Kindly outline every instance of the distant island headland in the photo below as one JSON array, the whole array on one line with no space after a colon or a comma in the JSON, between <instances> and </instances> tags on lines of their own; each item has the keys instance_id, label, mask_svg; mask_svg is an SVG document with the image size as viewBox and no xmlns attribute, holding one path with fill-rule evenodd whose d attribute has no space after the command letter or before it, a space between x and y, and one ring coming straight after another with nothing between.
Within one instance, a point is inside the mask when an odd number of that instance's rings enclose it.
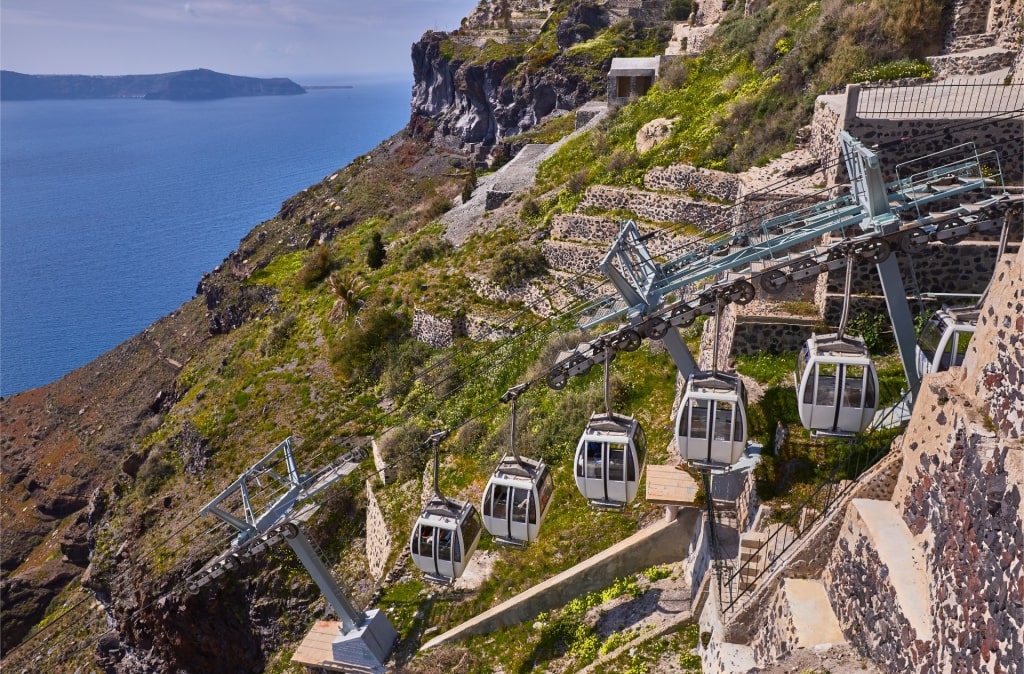
<instances>
[{"instance_id":1,"label":"distant island headland","mask_svg":"<svg viewBox=\"0 0 1024 674\"><path fill-rule=\"evenodd\" d=\"M107 76L71 75L31 75L5 70L0 71L0 100L81 99L112 98L140 98L152 100L208 100L231 97L250 96L294 95L306 93L306 89L287 78L260 78L223 74L205 68L160 74Z\"/></svg>"}]
</instances>

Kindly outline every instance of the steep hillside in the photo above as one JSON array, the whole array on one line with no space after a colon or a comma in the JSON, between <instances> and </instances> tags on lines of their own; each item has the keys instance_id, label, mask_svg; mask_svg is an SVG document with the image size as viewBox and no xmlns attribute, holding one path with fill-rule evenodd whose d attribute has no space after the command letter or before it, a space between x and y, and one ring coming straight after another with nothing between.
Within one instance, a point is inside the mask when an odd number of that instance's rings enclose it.
<instances>
[{"instance_id":1,"label":"steep hillside","mask_svg":"<svg viewBox=\"0 0 1024 674\"><path fill-rule=\"evenodd\" d=\"M737 170L772 159L795 144L798 129L809 123L815 94L857 78L928 69L913 59L941 47L950 3L934 0L738 2L725 14L703 53L678 58L649 93L568 140L541 163L534 186L471 217L457 248L444 236L451 207L485 200L491 175L479 175L488 157L494 167L527 141L550 143L574 131L567 112L605 94L611 57L661 54L671 33L670 12L689 14L691 2L485 0L453 34L428 33L411 48L415 81L409 127L338 172L285 201L276 217L254 227L222 264L197 281L196 297L131 340L56 383L0 400L2 649L5 670L134 672L301 671L288 658L314 621L328 613L323 599L294 556L280 549L193 594L184 591L184 580L227 546L230 536L198 512L235 477L287 436L293 436L305 471L320 467L375 438L394 476L375 496L395 538L381 580L368 573L365 480L377 470L369 459L324 496L307 529L356 606L384 607L401 635L395 663L412 671L490 671L495 660L523 672L538 662L565 669L583 666L597 654L596 608L586 608L589 623L569 634L569 617L537 629L415 657L423 636L466 619L616 543L661 516L641 499L623 513L594 512L572 487L572 453L582 424L603 403L600 367L558 392L534 385L523 400L518 449L554 466L558 504L542 541L519 553L483 543L491 573L474 587L438 591L410 570L401 551L420 502L427 455L418 450L430 429L450 429L441 475L447 494L475 500L509 438L508 408L498 398L514 383L541 379L559 351L575 346L574 314L601 281L590 265L606 244L607 226L643 207L617 190L642 186L651 169L684 161L703 167ZM646 346L614 360L611 389L613 406L637 415L647 428L653 462L667 463L676 371L665 352ZM665 218L663 204L642 213L651 227L670 224L680 239L696 231L689 208L714 211L733 199L706 192L664 197L687 216ZM652 150L638 152L636 134L659 118L672 120ZM700 323L683 334L696 350Z\"/></svg>"}]
</instances>

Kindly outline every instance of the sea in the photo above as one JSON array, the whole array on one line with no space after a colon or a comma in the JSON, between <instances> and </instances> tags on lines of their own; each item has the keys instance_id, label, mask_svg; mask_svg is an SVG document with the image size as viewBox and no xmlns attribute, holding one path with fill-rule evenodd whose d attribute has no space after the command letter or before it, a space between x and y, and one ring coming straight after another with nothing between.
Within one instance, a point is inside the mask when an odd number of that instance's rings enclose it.
<instances>
[{"instance_id":1,"label":"sea","mask_svg":"<svg viewBox=\"0 0 1024 674\"><path fill-rule=\"evenodd\" d=\"M132 99L0 102L0 395L5 396L50 383L133 336L192 297L202 274L220 264L252 227L275 216L284 200L340 169L401 129L409 119L412 80L404 77L374 78L341 75L312 82L292 77L299 84L335 84L345 88L312 88L306 94L185 102Z\"/></svg>"}]
</instances>

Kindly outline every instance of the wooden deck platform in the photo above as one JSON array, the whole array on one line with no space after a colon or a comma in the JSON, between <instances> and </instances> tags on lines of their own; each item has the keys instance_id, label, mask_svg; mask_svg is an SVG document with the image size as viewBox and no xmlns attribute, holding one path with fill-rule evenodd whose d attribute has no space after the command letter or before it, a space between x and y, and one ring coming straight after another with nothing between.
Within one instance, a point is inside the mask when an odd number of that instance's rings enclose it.
<instances>
[{"instance_id":1,"label":"wooden deck platform","mask_svg":"<svg viewBox=\"0 0 1024 674\"><path fill-rule=\"evenodd\" d=\"M694 478L685 471L677 469L675 465L647 465L646 470L646 495L647 501L654 504L670 506L694 507L698 489L698 484Z\"/></svg>"}]
</instances>

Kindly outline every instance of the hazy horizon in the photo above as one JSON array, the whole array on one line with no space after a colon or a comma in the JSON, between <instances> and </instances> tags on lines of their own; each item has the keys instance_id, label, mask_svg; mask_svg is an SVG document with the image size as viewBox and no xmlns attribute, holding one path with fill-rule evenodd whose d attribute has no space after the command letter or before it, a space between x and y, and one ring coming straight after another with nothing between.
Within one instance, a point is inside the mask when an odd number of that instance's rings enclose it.
<instances>
[{"instance_id":1,"label":"hazy horizon","mask_svg":"<svg viewBox=\"0 0 1024 674\"><path fill-rule=\"evenodd\" d=\"M84 4L77 0L4 0L0 21L0 68L25 74L109 76L158 74L204 68L228 74L258 77L316 77L355 73L368 77L411 77L410 46L429 30L453 30L475 5L477 0L384 0L368 5L322 0L296 0L282 4L253 0L193 0L186 2L159 0L143 4L129 0L101 0Z\"/></svg>"}]
</instances>

